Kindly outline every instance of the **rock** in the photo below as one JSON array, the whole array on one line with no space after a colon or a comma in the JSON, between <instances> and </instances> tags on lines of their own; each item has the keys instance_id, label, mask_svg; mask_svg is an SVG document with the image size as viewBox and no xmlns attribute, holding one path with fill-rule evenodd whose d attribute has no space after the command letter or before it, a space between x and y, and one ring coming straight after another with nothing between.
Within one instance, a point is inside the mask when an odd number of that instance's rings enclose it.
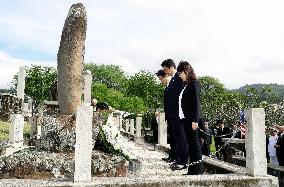
<instances>
[{"instance_id":1,"label":"rock","mask_svg":"<svg viewBox=\"0 0 284 187\"><path fill-rule=\"evenodd\" d=\"M74 153L53 153L45 151L39 150L34 150L26 149L13 154L14 155L0 157L1 174L6 174L6 175L0 175L0 178L9 176L11 178L19 178L23 179L36 177L37 179L42 177L45 178L51 178L49 177L58 178L69 179L73 178L74 174ZM126 176L127 168L125 159L122 157L108 155L105 153L95 150L97 151L93 151L92 160L92 176L107 176L111 177Z\"/></svg>"},{"instance_id":2,"label":"rock","mask_svg":"<svg viewBox=\"0 0 284 187\"><path fill-rule=\"evenodd\" d=\"M67 152L74 151L75 149L76 136L75 129L75 122L76 120L74 115L63 115L55 117L44 115L43 117L43 121L41 133L42 133L40 139L35 140L35 144L37 149L42 150L54 152ZM93 116L92 141L94 147L99 131L99 126L104 123L105 118L104 120L103 116L95 112Z\"/></svg>"}]
</instances>

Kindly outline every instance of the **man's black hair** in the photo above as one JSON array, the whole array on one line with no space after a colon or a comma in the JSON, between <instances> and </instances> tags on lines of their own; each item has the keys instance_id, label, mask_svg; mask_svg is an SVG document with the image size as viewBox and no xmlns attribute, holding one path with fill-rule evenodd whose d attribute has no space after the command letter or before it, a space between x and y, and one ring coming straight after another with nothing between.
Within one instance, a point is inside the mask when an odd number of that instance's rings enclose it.
<instances>
[{"instance_id":1,"label":"man's black hair","mask_svg":"<svg viewBox=\"0 0 284 187\"><path fill-rule=\"evenodd\" d=\"M107 103L103 102L98 102L96 105L96 110L100 109L101 110L109 110L109 107Z\"/></svg>"},{"instance_id":2,"label":"man's black hair","mask_svg":"<svg viewBox=\"0 0 284 187\"><path fill-rule=\"evenodd\" d=\"M216 122L217 125L222 124L224 123L222 119L218 119Z\"/></svg>"},{"instance_id":3,"label":"man's black hair","mask_svg":"<svg viewBox=\"0 0 284 187\"><path fill-rule=\"evenodd\" d=\"M166 59L168 60L164 60L161 65L162 67L166 66L165 67L169 68L173 67L176 68L176 66L173 60L171 59Z\"/></svg>"},{"instance_id":4,"label":"man's black hair","mask_svg":"<svg viewBox=\"0 0 284 187\"><path fill-rule=\"evenodd\" d=\"M161 70L157 70L159 71L155 74L158 76L165 77L165 72L162 68Z\"/></svg>"}]
</instances>

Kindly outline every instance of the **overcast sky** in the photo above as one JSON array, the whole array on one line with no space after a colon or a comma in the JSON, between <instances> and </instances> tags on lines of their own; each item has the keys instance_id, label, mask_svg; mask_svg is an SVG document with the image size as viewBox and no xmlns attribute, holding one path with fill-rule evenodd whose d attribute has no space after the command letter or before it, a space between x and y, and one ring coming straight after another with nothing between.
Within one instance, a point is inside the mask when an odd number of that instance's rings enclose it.
<instances>
[{"instance_id":1,"label":"overcast sky","mask_svg":"<svg viewBox=\"0 0 284 187\"><path fill-rule=\"evenodd\" d=\"M120 65L130 76L142 69L154 72L159 69L162 61L168 58L173 58L177 64L180 60L186 60L190 62L199 76L209 75L218 78L228 89L237 88L245 84L260 83L275 83L284 84L284 19L284 0L166 0L91 0L87 1L81 1L86 7L88 19L88 25L86 43L85 64L90 62ZM9 88L13 75L17 73L19 65L43 64L56 67L56 60L62 29L70 6L79 1L65 0L0 0L0 88Z\"/></svg>"}]
</instances>

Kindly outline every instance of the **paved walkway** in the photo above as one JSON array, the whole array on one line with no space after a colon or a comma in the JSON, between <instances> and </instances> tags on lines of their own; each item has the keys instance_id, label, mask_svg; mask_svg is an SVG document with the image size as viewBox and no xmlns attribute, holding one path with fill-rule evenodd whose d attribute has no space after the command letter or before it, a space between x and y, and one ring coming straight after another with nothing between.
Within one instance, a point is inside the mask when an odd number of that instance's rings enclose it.
<instances>
[{"instance_id":1,"label":"paved walkway","mask_svg":"<svg viewBox=\"0 0 284 187\"><path fill-rule=\"evenodd\" d=\"M129 151L131 153L131 157L137 158L138 160L142 162L142 167L140 171L132 173L130 172L127 174L130 176L142 176L140 177L147 176L168 176L181 175L187 173L187 170L172 171L170 168L170 164L165 162L166 161L162 161L162 158L169 156L165 152L154 150L154 146L149 144L139 144L131 141L127 143L129 143L129 147L131 147Z\"/></svg>"}]
</instances>

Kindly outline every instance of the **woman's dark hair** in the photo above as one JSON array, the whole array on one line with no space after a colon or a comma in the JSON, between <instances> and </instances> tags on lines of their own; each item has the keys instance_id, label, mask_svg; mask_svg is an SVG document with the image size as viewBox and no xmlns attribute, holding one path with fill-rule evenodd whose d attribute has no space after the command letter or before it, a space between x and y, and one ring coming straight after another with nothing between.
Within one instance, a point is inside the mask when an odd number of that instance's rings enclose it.
<instances>
[{"instance_id":1,"label":"woman's dark hair","mask_svg":"<svg viewBox=\"0 0 284 187\"><path fill-rule=\"evenodd\" d=\"M192 80L196 80L197 78L193 68L192 67L187 61L181 61L178 66L177 68L177 72L182 73L180 72L185 72L185 73L187 76L187 83L191 82Z\"/></svg>"},{"instance_id":2,"label":"woman's dark hair","mask_svg":"<svg viewBox=\"0 0 284 187\"><path fill-rule=\"evenodd\" d=\"M176 66L173 60L171 59L166 59L168 60L164 60L161 65L163 67L171 68L172 67L176 68Z\"/></svg>"},{"instance_id":3,"label":"woman's dark hair","mask_svg":"<svg viewBox=\"0 0 284 187\"><path fill-rule=\"evenodd\" d=\"M166 75L164 70L162 68L161 70L157 70L159 71L155 74L158 76L165 77L165 75Z\"/></svg>"}]
</instances>

